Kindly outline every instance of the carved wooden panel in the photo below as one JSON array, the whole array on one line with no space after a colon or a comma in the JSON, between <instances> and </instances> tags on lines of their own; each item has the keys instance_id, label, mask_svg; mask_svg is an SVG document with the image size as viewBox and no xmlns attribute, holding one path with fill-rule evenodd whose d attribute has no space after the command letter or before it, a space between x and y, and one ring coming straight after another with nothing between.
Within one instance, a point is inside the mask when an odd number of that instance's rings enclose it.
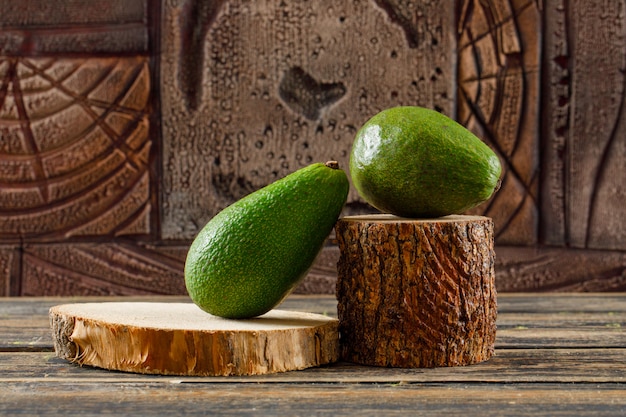
<instances>
[{"instance_id":1,"label":"carved wooden panel","mask_svg":"<svg viewBox=\"0 0 626 417\"><path fill-rule=\"evenodd\" d=\"M500 247L496 252L496 276L498 291L506 292L525 291L560 291L567 292L626 291L626 252L620 251L608 251L573 249L550 247L535 248L531 247Z\"/></svg>"},{"instance_id":2,"label":"carved wooden panel","mask_svg":"<svg viewBox=\"0 0 626 417\"><path fill-rule=\"evenodd\" d=\"M0 245L0 297L14 295L18 295L17 291L13 291L12 284L19 281L11 277L20 276L19 263L19 254L17 245Z\"/></svg>"},{"instance_id":3,"label":"carved wooden panel","mask_svg":"<svg viewBox=\"0 0 626 417\"><path fill-rule=\"evenodd\" d=\"M625 69L626 63L625 45L626 41L626 2L619 0L608 2L572 0L553 0L546 3L546 20L552 29L546 40L547 93L544 132L546 142L544 160L545 179L543 197L545 243L585 248L626 250L626 147Z\"/></svg>"},{"instance_id":4,"label":"carved wooden panel","mask_svg":"<svg viewBox=\"0 0 626 417\"><path fill-rule=\"evenodd\" d=\"M499 154L504 170L501 189L487 205L477 211L493 218L496 232L496 242L502 244L530 245L538 242L539 205L538 200L539 170L538 137L540 93L540 67L542 22L540 2L529 0L460 0L459 5L460 14L457 24L459 40L458 109L458 120L483 139Z\"/></svg>"},{"instance_id":5,"label":"carved wooden panel","mask_svg":"<svg viewBox=\"0 0 626 417\"><path fill-rule=\"evenodd\" d=\"M334 159L347 169L350 148L357 129L370 117L384 108L402 104L417 104L436 108L448 114L454 114L454 2L356 1L347 2L321 1L169 1L164 2L162 31L161 102L163 117L162 237L166 239L190 239L218 211L242 196L310 163ZM360 203L353 188L348 205Z\"/></svg>"},{"instance_id":6,"label":"carved wooden panel","mask_svg":"<svg viewBox=\"0 0 626 417\"><path fill-rule=\"evenodd\" d=\"M99 243L35 244L26 245L22 256L23 274L19 295L32 296L52 294L67 295L73 294L90 295L168 294L185 294L184 282L181 278L182 263L179 258L153 247L146 247L136 244L99 242Z\"/></svg>"},{"instance_id":7,"label":"carved wooden panel","mask_svg":"<svg viewBox=\"0 0 626 417\"><path fill-rule=\"evenodd\" d=\"M348 2L293 0L25 0L0 2L0 295L185 294L182 272L188 244L200 227L222 208L254 190L311 162L335 158L346 168L354 133L365 120L383 108L407 103L432 107L458 119L490 144L500 156L505 168L503 187L493 199L473 211L494 218L496 237L496 280L499 291L539 290L566 291L626 290L626 189L625 71L626 67L626 1L538 0L356 0ZM334 292L338 249L331 240L297 292ZM345 213L371 211L352 190Z\"/></svg>"},{"instance_id":8,"label":"carved wooden panel","mask_svg":"<svg viewBox=\"0 0 626 417\"><path fill-rule=\"evenodd\" d=\"M618 248L626 250L626 224L624 220L626 196L626 136L625 132L626 112L624 105L626 74L626 56L623 49L626 38L625 1L619 0L608 2L576 0L572 2L570 17L572 28L571 48L575 61L571 87L572 94L568 153L567 208L569 242L572 246L608 249ZM622 213L621 217L616 217L615 213Z\"/></svg>"},{"instance_id":9,"label":"carved wooden panel","mask_svg":"<svg viewBox=\"0 0 626 417\"><path fill-rule=\"evenodd\" d=\"M149 50L149 25L154 17L148 7L149 2L144 0L108 0L104 1L84 0L2 0L0 4L0 55L16 55L20 56L44 54L51 55L74 55L78 53L92 55L105 53L112 54L146 52Z\"/></svg>"},{"instance_id":10,"label":"carved wooden panel","mask_svg":"<svg viewBox=\"0 0 626 417\"><path fill-rule=\"evenodd\" d=\"M150 232L151 190L149 169L151 142L149 135L149 115L150 75L147 58L56 58L0 57L0 215L0 238L45 238L93 235L146 234Z\"/></svg>"},{"instance_id":11,"label":"carved wooden panel","mask_svg":"<svg viewBox=\"0 0 626 417\"><path fill-rule=\"evenodd\" d=\"M0 294L21 295L111 293L131 293L143 290L181 292L176 280L162 270L167 263L161 252L141 248L134 239L156 238L156 196L154 124L154 60L150 57L151 35L156 29L159 2L139 0L22 0L0 2ZM157 285L153 288L139 278L152 272L158 276L149 278ZM114 239L128 239L126 245ZM84 244L69 243L77 238Z\"/></svg>"}]
</instances>

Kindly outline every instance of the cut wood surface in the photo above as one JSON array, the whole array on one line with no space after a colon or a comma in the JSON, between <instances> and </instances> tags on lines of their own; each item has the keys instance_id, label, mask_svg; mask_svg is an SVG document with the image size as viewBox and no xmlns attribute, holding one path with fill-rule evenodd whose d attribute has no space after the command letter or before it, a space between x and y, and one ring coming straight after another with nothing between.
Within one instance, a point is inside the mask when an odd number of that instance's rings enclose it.
<instances>
[{"instance_id":1,"label":"cut wood surface","mask_svg":"<svg viewBox=\"0 0 626 417\"><path fill-rule=\"evenodd\" d=\"M340 252L337 287L338 313L340 324L342 357L346 360L369 365L400 367L428 367L466 365L482 362L490 358L493 353L496 334L496 298L493 241L493 224L490 218L478 216L448 216L436 219L416 220L381 214L377 215L343 217L337 224L336 231Z\"/></svg>"},{"instance_id":2,"label":"cut wood surface","mask_svg":"<svg viewBox=\"0 0 626 417\"><path fill-rule=\"evenodd\" d=\"M338 323L336 319L316 314L275 309L259 317L245 320L229 320L207 314L191 303L124 302L60 304L49 309L55 349L58 356L73 362L107 369L149 374L214 376L253 375L301 369L333 362L338 359Z\"/></svg>"},{"instance_id":3,"label":"cut wood surface","mask_svg":"<svg viewBox=\"0 0 626 417\"><path fill-rule=\"evenodd\" d=\"M626 412L626 293L585 294L502 294L498 296L498 329L495 355L487 361L472 366L425 368L399 368L377 367L341 362L299 371L246 376L169 376L110 371L88 366L78 366L55 356L47 313L51 307L67 303L117 301L173 303L190 302L185 297L162 297L0 298L0 415L40 416L77 415L101 415L104 411L120 415L155 414L189 415L288 416L300 415L369 417L405 415L522 416L586 415L623 417ZM336 316L335 296L309 296L291 295L278 309Z\"/></svg>"}]
</instances>

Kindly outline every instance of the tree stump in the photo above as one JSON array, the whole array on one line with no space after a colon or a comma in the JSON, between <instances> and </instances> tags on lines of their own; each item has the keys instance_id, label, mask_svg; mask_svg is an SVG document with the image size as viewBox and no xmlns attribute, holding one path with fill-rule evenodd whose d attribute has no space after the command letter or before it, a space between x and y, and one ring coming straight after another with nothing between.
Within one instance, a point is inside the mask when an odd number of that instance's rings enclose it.
<instances>
[{"instance_id":1,"label":"tree stump","mask_svg":"<svg viewBox=\"0 0 626 417\"><path fill-rule=\"evenodd\" d=\"M244 320L229 320L210 315L191 303L109 302L59 305L49 309L55 349L58 356L71 362L114 370L149 374L206 376L255 375L302 369L338 361L338 319L316 314L280 310L276 309L256 318Z\"/></svg>"},{"instance_id":2,"label":"tree stump","mask_svg":"<svg viewBox=\"0 0 626 417\"><path fill-rule=\"evenodd\" d=\"M341 356L344 360L362 364L393 367L414 368L467 365L481 362L490 358L494 351L497 308L494 265L493 222L487 217L457 215L425 220L407 219L384 214L365 216L347 216L337 222L336 231L339 248L337 291Z\"/></svg>"}]
</instances>

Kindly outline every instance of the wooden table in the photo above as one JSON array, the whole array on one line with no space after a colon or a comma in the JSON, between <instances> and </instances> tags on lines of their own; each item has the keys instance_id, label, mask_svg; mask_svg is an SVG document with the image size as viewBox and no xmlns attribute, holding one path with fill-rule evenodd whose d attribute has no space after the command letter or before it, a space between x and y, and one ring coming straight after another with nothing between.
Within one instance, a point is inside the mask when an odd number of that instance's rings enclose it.
<instances>
[{"instance_id":1,"label":"wooden table","mask_svg":"<svg viewBox=\"0 0 626 417\"><path fill-rule=\"evenodd\" d=\"M465 367L426 369L395 369L367 367L344 363L301 371L253 377L222 377L204 378L137 375L76 366L54 356L48 321L49 306L70 302L103 301L103 298L3 298L0 303L0 415L73 415L77 414L150 415L183 414L187 415L286 416L328 415L332 416L455 415L535 415L626 415L626 294L500 294L496 356L484 363ZM336 315L336 302L332 296L290 296L280 308ZM152 297L147 300L181 302L181 297Z\"/></svg>"}]
</instances>

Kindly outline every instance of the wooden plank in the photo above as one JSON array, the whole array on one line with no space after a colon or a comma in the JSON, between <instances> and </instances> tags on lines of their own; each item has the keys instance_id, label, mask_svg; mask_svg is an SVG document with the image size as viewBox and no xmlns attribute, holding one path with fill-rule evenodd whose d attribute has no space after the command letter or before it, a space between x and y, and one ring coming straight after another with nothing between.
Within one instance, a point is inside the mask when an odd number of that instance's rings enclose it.
<instances>
[{"instance_id":1,"label":"wooden plank","mask_svg":"<svg viewBox=\"0 0 626 417\"><path fill-rule=\"evenodd\" d=\"M588 328L581 329L580 327L566 328L525 328L522 325L512 329L503 329L498 331L496 342L496 349L529 348L551 348L555 347L564 348L591 348L614 347L621 348L626 346L626 334L621 323L609 323L606 327ZM618 327L612 327L613 324L620 326Z\"/></svg>"},{"instance_id":2,"label":"wooden plank","mask_svg":"<svg viewBox=\"0 0 626 417\"><path fill-rule=\"evenodd\" d=\"M60 296L81 295L85 296L106 295L186 294L182 272L183 262L160 251L158 247L146 247L131 243L90 242L85 243L31 244L25 245L23 253L23 276L20 296Z\"/></svg>"},{"instance_id":3,"label":"wooden plank","mask_svg":"<svg viewBox=\"0 0 626 417\"><path fill-rule=\"evenodd\" d=\"M171 411L186 415L225 414L243 416L283 416L306 415L360 416L403 415L429 416L439 413L449 415L465 415L478 412L482 416L522 416L586 415L623 416L626 411L626 391L623 384L530 384L495 385L491 384L319 384L312 385L294 384L186 384L173 380L169 383L125 383L117 384L60 382L40 383L3 383L4 396L0 398L0 411L7 415L17 414L21 415L100 414L103 410L116 415L137 414L156 415Z\"/></svg>"},{"instance_id":4,"label":"wooden plank","mask_svg":"<svg viewBox=\"0 0 626 417\"><path fill-rule=\"evenodd\" d=\"M19 255L18 245L0 245L0 297L4 297L14 295L16 291L15 285L17 284L17 277L19 277L20 253Z\"/></svg>"},{"instance_id":5,"label":"wooden plank","mask_svg":"<svg viewBox=\"0 0 626 417\"><path fill-rule=\"evenodd\" d=\"M15 55L26 56L44 53L48 55L78 55L133 53L147 53L149 44L148 29L142 24L136 24L126 26L108 27L104 25L97 27L74 28L74 30L52 29L30 29L27 34L19 30L9 30L0 32L0 55Z\"/></svg>"},{"instance_id":6,"label":"wooden plank","mask_svg":"<svg viewBox=\"0 0 626 417\"><path fill-rule=\"evenodd\" d=\"M0 300L0 332L3 336L0 340L0 351L52 351L52 336L48 314L49 308L55 305L77 302L75 297L52 297L40 298L20 297ZM149 300L157 302L163 301L174 302L181 302L190 301L188 297L164 297L152 296ZM109 297L84 297L79 300L86 302L99 302L113 300ZM127 301L145 301L147 297L133 297L129 296L117 299Z\"/></svg>"},{"instance_id":7,"label":"wooden plank","mask_svg":"<svg viewBox=\"0 0 626 417\"><path fill-rule=\"evenodd\" d=\"M512 313L547 314L553 313L568 318L568 314L575 313L623 313L626 309L626 293L565 293L561 294L531 293L518 294L512 293L498 294L499 306L499 314Z\"/></svg>"},{"instance_id":8,"label":"wooden plank","mask_svg":"<svg viewBox=\"0 0 626 417\"><path fill-rule=\"evenodd\" d=\"M232 413L239 415L296 415L305 414L354 415L393 415L397 414L428 415L435 413L467 414L468 410L480 410L480 415L501 415L504 409L507 415L580 415L589 414L622 416L626 410L626 334L623 330L626 311L626 294L569 294L562 296L539 294L505 294L499 298L501 327L499 333L512 340L515 332L528 335L538 343L530 348L497 347L495 356L485 363L464 367L420 369L367 367L343 363L302 371L252 377L184 378L113 372L75 365L56 357L53 352L29 352L22 348L0 352L0 413L28 415L98 413L103 409L119 413L135 412L139 409L148 414L161 413L169 408L189 414ZM16 328L33 319L33 328L47 329L47 308L58 303L113 299L108 297L68 298L17 298L0 300L0 320L19 319L12 324ZM336 302L332 296L294 296L287 299L280 307L332 314ZM558 345L572 342L576 337L591 339L599 348L563 348ZM184 300L184 297L154 297L155 300ZM620 348L610 348L611 337L620 342ZM125 300L145 300L146 297L120 297ZM6 327L0 321L0 333L5 334Z\"/></svg>"},{"instance_id":9,"label":"wooden plank","mask_svg":"<svg viewBox=\"0 0 626 417\"><path fill-rule=\"evenodd\" d=\"M575 313L582 317L598 317L596 323L601 323L614 317L622 317L626 310L626 295L622 293L569 293L560 295L541 293L527 293L523 294L506 293L498 295L498 311L500 320L504 317L514 317L518 319L522 314L530 320L534 317L553 317L564 322L571 320L577 322L577 318L571 314ZM25 297L0 299L0 317L30 318L35 319L39 318L47 320L48 309L54 305L77 302L134 301L175 302L191 302L188 296L151 295L149 296L132 296L112 297L108 296L78 297ZM333 317L337 316L336 306L337 302L334 296L328 295L305 295L293 294L280 304L280 309L295 310L323 314Z\"/></svg>"},{"instance_id":10,"label":"wooden plank","mask_svg":"<svg viewBox=\"0 0 626 417\"><path fill-rule=\"evenodd\" d=\"M494 218L497 244L532 245L538 242L537 224L539 216L537 197L539 181L538 136L540 91L540 66L542 26L541 6L538 2L523 0L504 1L498 0L464 0L459 2L460 13L457 24L458 48L458 120L488 143L500 156L504 169L501 188L488 203L482 205L471 212Z\"/></svg>"},{"instance_id":11,"label":"wooden plank","mask_svg":"<svg viewBox=\"0 0 626 417\"><path fill-rule=\"evenodd\" d=\"M626 325L626 312L622 311L584 312L568 311L564 310L556 313L546 313L542 312L532 313L500 313L498 324L498 329L501 331L506 329L515 330L521 330L537 328L546 329L562 329L566 328L579 327L583 329L620 329Z\"/></svg>"},{"instance_id":12,"label":"wooden plank","mask_svg":"<svg viewBox=\"0 0 626 417\"><path fill-rule=\"evenodd\" d=\"M147 2L143 0L109 0L106 5L88 0L23 0L18 4L7 2L0 3L1 28L6 29L13 27L46 26L66 26L72 24L121 24L131 22L144 22L147 12Z\"/></svg>"},{"instance_id":13,"label":"wooden plank","mask_svg":"<svg viewBox=\"0 0 626 417\"><path fill-rule=\"evenodd\" d=\"M531 348L587 348L610 347L617 348L626 347L626 333L624 329L626 325L622 315L620 321L615 321L612 317L602 324L588 325L584 327L575 324L552 327L540 327L536 325L517 324L510 327L504 327L497 329L495 345L496 349ZM0 319L0 328L3 337L0 343L0 351L52 351L52 340L47 318L33 319L25 318L16 320L10 319ZM508 319L512 322L526 323L533 322L534 316L523 319L512 317Z\"/></svg>"},{"instance_id":14,"label":"wooden plank","mask_svg":"<svg viewBox=\"0 0 626 417\"><path fill-rule=\"evenodd\" d=\"M597 349L501 349L489 360L478 364L466 366L412 369L364 366L345 362L294 372L285 372L266 375L217 377L161 376L111 371L87 366L80 366L56 357L53 352L0 352L0 383L11 382L48 382L56 380L62 383L71 380L81 384L96 381L104 383L169 383L173 380L192 383L304 383L308 382L323 383L371 383L470 383L479 381L483 383L626 383L626 364L623 360L626 354L626 348L601 348Z\"/></svg>"},{"instance_id":15,"label":"wooden plank","mask_svg":"<svg viewBox=\"0 0 626 417\"><path fill-rule=\"evenodd\" d=\"M543 316L554 314L566 321L571 319L571 313L586 314L606 313L611 316L616 314L620 316L626 312L626 293L566 293L562 294L546 293L503 293L498 295L498 310L499 316L525 313L531 317L535 314ZM47 319L48 310L51 306L60 304L78 302L133 301L178 302L190 301L189 296L152 295L148 296L138 295L134 296L101 296L79 297L72 296L64 297L34 297L0 298L0 317L15 316L31 317L40 316ZM337 301L333 295L309 295L293 294L280 304L281 309L305 311L336 317L336 311Z\"/></svg>"},{"instance_id":16,"label":"wooden plank","mask_svg":"<svg viewBox=\"0 0 626 417\"><path fill-rule=\"evenodd\" d=\"M570 68L569 86L571 94L568 101L570 109L567 143L565 149L565 200L566 242L573 247L620 250L626 249L626 225L623 220L626 213L624 202L626 195L626 166L624 162L626 155L626 135L624 131L626 112L624 101L626 97L624 67L626 63L624 56L626 32L626 23L623 17L624 0L618 0L605 4L600 1L572 0L566 9L570 25L568 45L570 55L566 61Z\"/></svg>"},{"instance_id":17,"label":"wooden plank","mask_svg":"<svg viewBox=\"0 0 626 417\"><path fill-rule=\"evenodd\" d=\"M626 296L622 294L569 294L562 297L543 294L516 295L512 294L501 294L498 298L499 311L497 320L496 349L512 348L565 347L624 347L626 343ZM126 301L189 302L188 297L82 297L18 298L0 299L0 333L3 337L0 341L0 350L8 351L31 350L52 350L52 343L48 315L49 308L54 305L79 302ZM308 312L337 317L337 300L331 295L314 296L292 295L280 305L280 309Z\"/></svg>"},{"instance_id":18,"label":"wooden plank","mask_svg":"<svg viewBox=\"0 0 626 417\"><path fill-rule=\"evenodd\" d=\"M543 242L550 245L566 246L566 206L569 202L565 196L565 179L567 175L565 152L569 135L570 123L571 75L570 64L573 58L570 54L568 33L569 25L566 5L569 0L546 0L544 4L544 16L546 27L550 29L545 31L543 44L544 56L542 67L544 74L542 78L543 98L541 126L542 137L545 144L542 148L541 161L543 174L541 189L541 226Z\"/></svg>"},{"instance_id":19,"label":"wooden plank","mask_svg":"<svg viewBox=\"0 0 626 417\"><path fill-rule=\"evenodd\" d=\"M618 291L626 291L626 252L622 251L594 250L548 247L531 248L513 247L501 247L496 247L496 287L500 292L533 291L585 292Z\"/></svg>"},{"instance_id":20,"label":"wooden plank","mask_svg":"<svg viewBox=\"0 0 626 417\"><path fill-rule=\"evenodd\" d=\"M450 115L454 114L455 40L453 35L455 2L421 2L413 4L393 1L355 2L317 1L314 7L306 2L243 1L239 0L205 2L195 1L165 2L163 8L161 84L162 130L162 238L167 239L191 239L215 213L238 198L310 163L336 159L344 169L348 166L349 151L356 131L367 119L384 108L401 104L418 104L439 109ZM364 206L354 189L350 192L348 210L356 210Z\"/></svg>"},{"instance_id":21,"label":"wooden plank","mask_svg":"<svg viewBox=\"0 0 626 417\"><path fill-rule=\"evenodd\" d=\"M0 54L15 55L85 54L147 52L149 43L148 36L148 0L113 0L103 3L86 0L25 0L18 2L0 2Z\"/></svg>"}]
</instances>

